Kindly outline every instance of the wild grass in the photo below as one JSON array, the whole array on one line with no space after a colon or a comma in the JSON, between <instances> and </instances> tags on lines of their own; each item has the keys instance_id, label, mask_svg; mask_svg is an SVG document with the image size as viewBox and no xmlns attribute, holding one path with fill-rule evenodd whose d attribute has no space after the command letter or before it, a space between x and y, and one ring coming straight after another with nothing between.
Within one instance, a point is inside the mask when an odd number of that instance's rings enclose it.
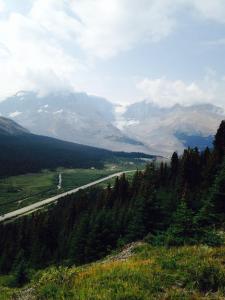
<instances>
[{"instance_id":1,"label":"wild grass","mask_svg":"<svg viewBox=\"0 0 225 300\"><path fill-rule=\"evenodd\" d=\"M124 260L119 260L109 259L81 267L66 268L62 267L57 268L53 267L43 271L39 271L34 277L29 287L33 287L34 291L35 299L52 299L109 300L169 300L219 299L225 299L225 247L215 248L203 246L192 246L175 248L153 247L147 244L143 244L137 246L133 251L133 255Z\"/></svg>"}]
</instances>

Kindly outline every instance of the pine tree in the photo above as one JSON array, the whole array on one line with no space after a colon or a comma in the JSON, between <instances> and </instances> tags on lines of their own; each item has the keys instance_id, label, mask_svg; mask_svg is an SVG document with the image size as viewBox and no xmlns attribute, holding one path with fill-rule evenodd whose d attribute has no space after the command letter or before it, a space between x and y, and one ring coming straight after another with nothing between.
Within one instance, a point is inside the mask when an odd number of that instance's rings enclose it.
<instances>
[{"instance_id":1,"label":"pine tree","mask_svg":"<svg viewBox=\"0 0 225 300\"><path fill-rule=\"evenodd\" d=\"M69 256L71 260L77 264L80 264L85 263L86 259L86 255L85 251L87 243L87 239L89 232L90 228L89 227L89 216L90 215L86 214L81 217L79 224L76 225L72 233L72 236L70 244L69 252Z\"/></svg>"},{"instance_id":2,"label":"pine tree","mask_svg":"<svg viewBox=\"0 0 225 300\"><path fill-rule=\"evenodd\" d=\"M225 222L224 219L225 221L225 162L224 162L216 177L215 176L215 181L211 189L210 189L207 201L211 204L211 213L216 214L220 220L218 221L219 223L220 224Z\"/></svg>"},{"instance_id":3,"label":"pine tree","mask_svg":"<svg viewBox=\"0 0 225 300\"><path fill-rule=\"evenodd\" d=\"M192 190L199 186L199 183L201 179L201 165L200 154L198 149L197 147L193 149L189 148L185 150L182 159L181 175L183 188L184 187L189 190Z\"/></svg>"},{"instance_id":4,"label":"pine tree","mask_svg":"<svg viewBox=\"0 0 225 300\"><path fill-rule=\"evenodd\" d=\"M171 175L172 179L176 178L178 174L179 162L179 158L177 152L174 152L171 158Z\"/></svg>"},{"instance_id":5,"label":"pine tree","mask_svg":"<svg viewBox=\"0 0 225 300\"><path fill-rule=\"evenodd\" d=\"M216 154L217 158L218 156L218 160L220 163L225 154L225 121L224 119L221 123L219 128L215 136L214 145L215 150Z\"/></svg>"},{"instance_id":6,"label":"pine tree","mask_svg":"<svg viewBox=\"0 0 225 300\"><path fill-rule=\"evenodd\" d=\"M166 235L166 243L170 245L177 245L190 244L194 243L195 239L195 235L196 227L194 221L194 215L192 210L188 208L187 204L185 200L186 199L182 199L176 211L173 215L170 227L169 228Z\"/></svg>"}]
</instances>

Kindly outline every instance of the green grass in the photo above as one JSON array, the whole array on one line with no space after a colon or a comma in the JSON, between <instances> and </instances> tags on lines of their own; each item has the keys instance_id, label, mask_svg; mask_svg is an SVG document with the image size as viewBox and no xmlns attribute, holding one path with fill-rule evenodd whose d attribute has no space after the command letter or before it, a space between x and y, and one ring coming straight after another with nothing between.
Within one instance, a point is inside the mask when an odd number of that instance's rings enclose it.
<instances>
[{"instance_id":1,"label":"green grass","mask_svg":"<svg viewBox=\"0 0 225 300\"><path fill-rule=\"evenodd\" d=\"M133 254L123 261L112 257L107 260L80 267L65 268L61 267L57 268L53 267L46 270L40 271L34 276L30 284L24 288L22 294L25 295L27 290L33 287L33 293L34 299L51 299L108 300L167 300L221 299L225 298L225 247L217 248L212 248L204 246L197 246L174 248L153 247L146 244L142 244L133 248ZM0 299L9 299L10 295L19 291L5 288L1 288L7 296Z\"/></svg>"},{"instance_id":2,"label":"green grass","mask_svg":"<svg viewBox=\"0 0 225 300\"><path fill-rule=\"evenodd\" d=\"M123 170L130 170L138 168L143 168L143 164L122 160L115 163L109 163L105 165L105 168L101 170L97 169L60 169L53 171L46 170L39 173L22 175L10 177L4 179L0 179L0 215L23 207L36 202L47 198L51 196L56 195L83 185ZM59 191L57 188L59 172L62 174L62 187ZM101 184L104 188L107 184L107 183ZM132 174L128 174L127 177L131 178ZM114 179L109 181L113 184Z\"/></svg>"},{"instance_id":3,"label":"green grass","mask_svg":"<svg viewBox=\"0 0 225 300\"><path fill-rule=\"evenodd\" d=\"M30 174L10 177L5 179L0 179L0 191L1 189L0 198L0 212L5 213L14 209L18 209L19 208L27 205L27 203L32 203L42 198L46 195L50 194L57 183L57 177L56 172L45 171L35 174Z\"/></svg>"}]
</instances>

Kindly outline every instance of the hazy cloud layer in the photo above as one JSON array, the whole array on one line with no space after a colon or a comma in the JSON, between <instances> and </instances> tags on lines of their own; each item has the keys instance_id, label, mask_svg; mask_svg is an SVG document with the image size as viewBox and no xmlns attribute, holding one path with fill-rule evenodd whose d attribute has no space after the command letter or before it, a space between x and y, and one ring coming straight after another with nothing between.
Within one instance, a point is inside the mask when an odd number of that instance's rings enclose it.
<instances>
[{"instance_id":1,"label":"hazy cloud layer","mask_svg":"<svg viewBox=\"0 0 225 300\"><path fill-rule=\"evenodd\" d=\"M97 0L33 0L29 10L23 14L9 6L7 1L0 0L0 94L1 98L23 89L28 90L37 90L43 93L54 90L63 89L87 90L89 92L102 94L107 97L114 91L103 87L106 83L105 78L98 70L98 64L112 60L126 52L149 45L154 45L163 41L179 29L182 14L186 14L203 22L208 21L220 24L225 23L225 9L224 0ZM210 91L203 86L200 87L197 83L186 83L180 79L173 81L165 78L163 73L161 79L143 79L138 86L145 94L164 105L170 102L181 102L186 103L205 100L211 101L215 98L211 93L215 92L214 84ZM217 87L215 93L221 92L221 88ZM146 69L146 78L150 77Z\"/></svg>"},{"instance_id":2,"label":"hazy cloud layer","mask_svg":"<svg viewBox=\"0 0 225 300\"><path fill-rule=\"evenodd\" d=\"M218 78L210 76L206 76L201 82L197 83L193 82L191 83L187 83L181 80L176 80L172 81L164 77L156 79L152 79L146 78L138 83L137 86L141 93L141 97L142 97L147 101L152 102L159 105L163 107L168 107L172 106L176 104L188 105L206 103L212 103L221 106L225 108L225 78Z\"/></svg>"}]
</instances>

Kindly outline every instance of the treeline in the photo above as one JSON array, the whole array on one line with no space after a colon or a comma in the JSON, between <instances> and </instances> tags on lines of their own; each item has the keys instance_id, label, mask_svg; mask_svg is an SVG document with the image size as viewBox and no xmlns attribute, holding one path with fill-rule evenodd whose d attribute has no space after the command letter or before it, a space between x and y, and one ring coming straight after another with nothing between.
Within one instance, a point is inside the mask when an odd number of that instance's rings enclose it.
<instances>
[{"instance_id":1,"label":"treeline","mask_svg":"<svg viewBox=\"0 0 225 300\"><path fill-rule=\"evenodd\" d=\"M170 164L162 163L159 168L152 164L148 165L144 172L137 171L130 184L124 175L117 179L112 188L109 184L107 189L94 188L87 192L82 191L75 195L71 195L61 200L57 205L42 213L36 213L0 227L0 270L4 273L25 268L42 268L52 264L82 264L96 260L104 256L114 249L127 243L144 238L152 244L168 245L176 245L204 243L210 245L219 245L224 242L220 232L224 230L225 208L225 122L223 121L215 137L214 148L200 152L197 148L185 150L180 158L177 153L173 154Z\"/></svg>"}]
</instances>

